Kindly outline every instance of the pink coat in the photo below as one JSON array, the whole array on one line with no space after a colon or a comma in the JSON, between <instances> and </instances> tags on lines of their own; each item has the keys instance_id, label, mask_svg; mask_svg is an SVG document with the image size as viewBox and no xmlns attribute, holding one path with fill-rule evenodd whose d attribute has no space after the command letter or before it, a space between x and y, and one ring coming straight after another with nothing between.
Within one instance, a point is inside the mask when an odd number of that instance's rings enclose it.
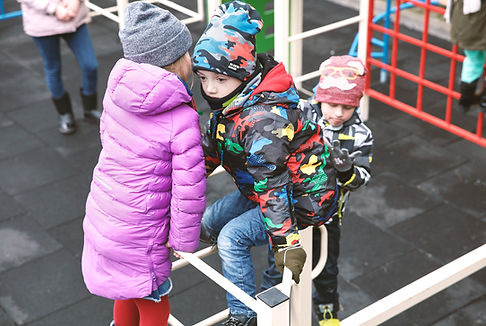
<instances>
[{"instance_id":1,"label":"pink coat","mask_svg":"<svg viewBox=\"0 0 486 326\"><path fill-rule=\"evenodd\" d=\"M38 37L75 32L79 26L90 21L89 15L89 11L84 2L81 0L77 16L73 19L66 22L58 20L54 14L57 6L63 0L16 0L21 3L21 6L24 31L28 35L34 37Z\"/></svg>"},{"instance_id":2,"label":"pink coat","mask_svg":"<svg viewBox=\"0 0 486 326\"><path fill-rule=\"evenodd\" d=\"M103 148L93 174L90 193L87 200L84 224L84 245L82 259L82 272L87 287L91 293L112 299L138 298L147 296L168 278L171 270L170 251L163 245L167 242L177 251L192 252L198 247L201 220L205 205L205 171L198 112L187 104L192 98L182 81L174 74L153 65L136 63L122 58L115 65L110 75L103 103L104 109L100 125L101 140Z\"/></svg>"}]
</instances>

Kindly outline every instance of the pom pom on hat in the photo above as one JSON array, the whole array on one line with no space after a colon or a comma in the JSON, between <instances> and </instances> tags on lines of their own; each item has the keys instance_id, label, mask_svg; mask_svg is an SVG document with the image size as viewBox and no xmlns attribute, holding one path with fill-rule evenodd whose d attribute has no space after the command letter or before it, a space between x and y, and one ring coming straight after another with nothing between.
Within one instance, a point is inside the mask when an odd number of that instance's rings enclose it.
<instances>
[{"instance_id":1,"label":"pom pom on hat","mask_svg":"<svg viewBox=\"0 0 486 326\"><path fill-rule=\"evenodd\" d=\"M360 59L347 55L342 56L333 56L323 62L320 66L319 71L321 72L319 83L316 89L315 100L319 102L356 106L360 106L360 100L363 95L365 83L365 76L367 73L367 69Z\"/></svg>"},{"instance_id":2,"label":"pom pom on hat","mask_svg":"<svg viewBox=\"0 0 486 326\"><path fill-rule=\"evenodd\" d=\"M221 5L216 9L206 29L195 46L193 56L193 70L203 69L233 77L243 81L255 71L256 67L256 55L255 40L256 34L260 31L263 26L263 22L258 12L250 5L246 3L238 1L233 1Z\"/></svg>"},{"instance_id":3,"label":"pom pom on hat","mask_svg":"<svg viewBox=\"0 0 486 326\"><path fill-rule=\"evenodd\" d=\"M161 67L163 67L171 64L184 55L189 49L192 44L192 37L187 27L168 11L146 2L140 1L129 3L125 10L125 15L124 28L118 33L123 47L124 57L138 63L146 63Z\"/></svg>"}]
</instances>

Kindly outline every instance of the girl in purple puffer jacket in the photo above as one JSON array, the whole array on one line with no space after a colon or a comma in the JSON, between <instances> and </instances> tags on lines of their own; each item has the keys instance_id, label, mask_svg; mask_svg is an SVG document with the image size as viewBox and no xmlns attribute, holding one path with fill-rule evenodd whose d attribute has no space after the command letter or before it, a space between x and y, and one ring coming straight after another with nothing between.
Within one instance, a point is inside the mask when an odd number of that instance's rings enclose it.
<instances>
[{"instance_id":1,"label":"girl in purple puffer jacket","mask_svg":"<svg viewBox=\"0 0 486 326\"><path fill-rule=\"evenodd\" d=\"M82 272L87 287L91 293L115 300L113 326L140 325L146 326L167 325L169 306L167 295L172 287L169 277L171 271L170 248L184 252L192 252L198 247L200 222L205 206L205 170L198 114L193 105L192 95L185 83L191 73L191 64L188 52L193 40L187 28L169 12L151 4L138 1L128 5L125 14L125 27L119 33L125 57L116 63L110 75L103 103L104 107L100 128L103 148L93 174L83 227L85 233L82 260Z\"/></svg>"}]
</instances>

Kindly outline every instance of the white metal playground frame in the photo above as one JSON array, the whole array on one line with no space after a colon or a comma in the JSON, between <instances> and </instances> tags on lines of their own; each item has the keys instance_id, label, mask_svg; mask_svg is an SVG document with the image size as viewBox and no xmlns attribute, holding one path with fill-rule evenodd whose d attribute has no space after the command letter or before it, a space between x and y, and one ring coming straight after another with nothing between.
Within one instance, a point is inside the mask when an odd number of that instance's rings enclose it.
<instances>
[{"instance_id":1,"label":"white metal playground frame","mask_svg":"<svg viewBox=\"0 0 486 326\"><path fill-rule=\"evenodd\" d=\"M321 257L318 265L312 272L308 257L300 282L297 286L291 280L291 275L284 271L284 282L276 287L268 290L277 289L282 299L280 303L272 307L259 298L253 299L205 263L200 259L215 252L216 248L208 248L193 254L181 253L183 260L176 261L173 266L173 271L190 264L256 311L259 325L298 326L311 326L311 279L322 270L326 256ZM341 326L368 325L378 325L472 274L486 266L486 243L476 249L411 283L341 321ZM274 34L275 42L274 49L275 59L285 63L299 88L302 82L319 76L318 70L302 76L302 40L353 24L359 24L358 57L366 62L369 6L369 0L360 0L359 15L308 31L302 31L303 9L303 0L274 0ZM101 8L88 1L87 5L92 11L92 15L102 15L117 22L122 28L123 11L129 0L117 0L117 7ZM151 0L188 15L190 17L182 21L187 24L204 20L204 7L203 0L197 0L197 12L180 6L173 1L161 0ZM229 311L225 310L196 324L198 326L211 325L225 318ZM311 228L303 230L302 238L304 247L311 258L312 236ZM369 96L364 96L360 105L363 118L368 119ZM221 0L206 0L207 8L210 13L220 4ZM323 232L321 253L327 253L327 233ZM168 322L173 326L183 325L172 315Z\"/></svg>"},{"instance_id":2,"label":"white metal playground frame","mask_svg":"<svg viewBox=\"0 0 486 326\"><path fill-rule=\"evenodd\" d=\"M341 326L347 326L364 325L368 326L377 325L393 317L481 269L486 266L486 243L476 249L462 256L440 268L407 285L382 299L365 308L341 321ZM306 31L302 32L303 6L303 0L275 0L274 15L275 58L279 61L284 62L293 76L297 86L302 82L319 76L319 71L315 71L302 76L302 40L306 38L311 37L356 23L359 23L358 57L365 63L367 59L368 35L369 0L359 0L359 15ZM360 107L363 118L367 120L369 113L369 98L366 94L362 99Z\"/></svg>"},{"instance_id":3,"label":"white metal playground frame","mask_svg":"<svg viewBox=\"0 0 486 326\"><path fill-rule=\"evenodd\" d=\"M116 0L116 6L109 7L105 8L99 6L88 0L86 0L86 6L90 9L90 13L91 17L101 15L118 23L119 24L119 28L123 28L124 16L124 11L130 0ZM182 6L176 3L176 1L162 0L149 0L145 2L155 3L155 2L189 16L190 17L180 20L186 25L191 23L203 21L204 17L204 0L195 0L197 3L197 11L194 11L188 8Z\"/></svg>"},{"instance_id":4,"label":"white metal playground frame","mask_svg":"<svg viewBox=\"0 0 486 326\"><path fill-rule=\"evenodd\" d=\"M300 231L302 244L309 257L305 263L299 284L294 283L290 270L285 268L282 283L257 295L255 300L224 277L224 276L200 259L217 252L217 247L209 247L193 254L185 253L179 253L184 258L173 263L173 271L190 264L225 290L233 295L257 313L257 325L294 326L311 325L312 321L311 301L312 293L312 278L317 276L323 270L327 257L327 232L324 226L320 227L321 235L321 255L317 264L313 270L311 269L312 259L312 227ZM196 326L209 326L222 320L228 316L229 311L226 309L193 325ZM168 322L172 326L184 326L181 322L171 315Z\"/></svg>"}]
</instances>

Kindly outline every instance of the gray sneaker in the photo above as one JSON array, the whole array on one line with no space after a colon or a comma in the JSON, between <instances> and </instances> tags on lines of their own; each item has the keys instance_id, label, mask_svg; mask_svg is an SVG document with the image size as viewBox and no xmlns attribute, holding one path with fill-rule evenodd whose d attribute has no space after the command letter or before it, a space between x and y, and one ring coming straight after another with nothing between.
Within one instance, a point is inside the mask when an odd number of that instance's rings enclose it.
<instances>
[{"instance_id":1,"label":"gray sneaker","mask_svg":"<svg viewBox=\"0 0 486 326\"><path fill-rule=\"evenodd\" d=\"M233 315L229 314L231 315L221 324L224 326L256 326L257 324L257 318L255 317L249 317L244 315L240 315L236 314L237 315Z\"/></svg>"}]
</instances>

